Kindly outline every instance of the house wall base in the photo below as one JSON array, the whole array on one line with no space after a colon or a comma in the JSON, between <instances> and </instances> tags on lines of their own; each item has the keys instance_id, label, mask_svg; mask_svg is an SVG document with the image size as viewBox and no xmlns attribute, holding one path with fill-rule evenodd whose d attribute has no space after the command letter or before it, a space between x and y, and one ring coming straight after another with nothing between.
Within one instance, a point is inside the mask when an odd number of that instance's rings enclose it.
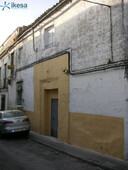
<instances>
[{"instance_id":1,"label":"house wall base","mask_svg":"<svg viewBox=\"0 0 128 170\"><path fill-rule=\"evenodd\" d=\"M69 129L70 133L69 138L69 143L71 144L85 148L108 155L122 159L124 158L124 119L122 118L113 117L105 116L94 115L77 113L70 113L70 125Z\"/></svg>"}]
</instances>

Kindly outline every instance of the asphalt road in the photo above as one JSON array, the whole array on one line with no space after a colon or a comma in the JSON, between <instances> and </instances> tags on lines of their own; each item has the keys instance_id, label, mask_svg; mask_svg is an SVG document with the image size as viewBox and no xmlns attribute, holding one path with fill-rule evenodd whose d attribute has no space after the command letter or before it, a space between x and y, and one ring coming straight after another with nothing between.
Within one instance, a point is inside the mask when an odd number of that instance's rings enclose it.
<instances>
[{"instance_id":1,"label":"asphalt road","mask_svg":"<svg viewBox=\"0 0 128 170\"><path fill-rule=\"evenodd\" d=\"M95 167L84 162L76 158L70 157L70 156L55 150L42 145L33 141L29 138L30 139L26 139L23 137L18 135L15 136L10 136L3 139L0 139L0 170L102 170L101 168Z\"/></svg>"}]
</instances>

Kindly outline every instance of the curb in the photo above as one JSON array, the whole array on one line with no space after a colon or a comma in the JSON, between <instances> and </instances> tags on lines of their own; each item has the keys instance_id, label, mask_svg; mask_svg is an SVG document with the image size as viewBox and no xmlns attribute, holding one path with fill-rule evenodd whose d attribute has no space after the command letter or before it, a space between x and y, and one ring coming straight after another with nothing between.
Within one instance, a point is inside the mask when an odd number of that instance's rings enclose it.
<instances>
[{"instance_id":1,"label":"curb","mask_svg":"<svg viewBox=\"0 0 128 170\"><path fill-rule=\"evenodd\" d=\"M44 145L48 147L52 148L69 155L70 156L74 157L94 166L102 168L105 170L128 170L128 162L123 160L108 156L105 155L100 153L95 152L85 149L81 148L65 143L59 141L55 138L48 136L40 135L36 133L31 131L30 133L30 137L32 140Z\"/></svg>"}]
</instances>

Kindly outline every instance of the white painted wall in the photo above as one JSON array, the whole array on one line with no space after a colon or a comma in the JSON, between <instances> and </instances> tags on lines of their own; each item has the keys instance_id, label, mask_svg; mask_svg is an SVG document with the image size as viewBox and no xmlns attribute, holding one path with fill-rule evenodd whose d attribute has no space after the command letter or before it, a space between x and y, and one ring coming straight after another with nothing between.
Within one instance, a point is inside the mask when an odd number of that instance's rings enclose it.
<instances>
[{"instance_id":1,"label":"white painted wall","mask_svg":"<svg viewBox=\"0 0 128 170\"><path fill-rule=\"evenodd\" d=\"M23 106L24 110L31 111L33 112L34 110L34 104L33 100L34 96L33 97L34 90L33 85L34 87L33 80L33 67L30 68L25 70L18 73L17 77L17 81L18 80L22 79L23 81Z\"/></svg>"},{"instance_id":2,"label":"white painted wall","mask_svg":"<svg viewBox=\"0 0 128 170\"><path fill-rule=\"evenodd\" d=\"M111 47L113 51L113 61L123 60L124 54L124 49L122 48L124 45L123 29L122 12L122 7L121 0L112 0L114 1L107 0L101 1L103 0L93 0L94 2L98 2L104 4L111 5L112 19L110 16L110 8L106 6L90 3L80 0L73 0L73 3L69 4L61 10L46 21L41 23L34 31L35 42L35 46L38 50L37 54L33 50L33 42L32 31L26 35L27 39L26 39L15 48L23 46L23 57L19 66L17 67L21 67L31 63L36 60L50 56L62 51L68 48L72 48L72 56L73 70L83 69L95 66L102 64L106 64L106 59L110 58L112 61ZM44 30L53 24L55 28L54 41L54 45L50 48L44 48ZM112 32L112 38L111 35L111 30ZM112 25L110 24L112 20Z\"/></svg>"},{"instance_id":3,"label":"white painted wall","mask_svg":"<svg viewBox=\"0 0 128 170\"><path fill-rule=\"evenodd\" d=\"M33 67L30 68L25 70L17 73L17 75L16 79L13 80L11 85L9 85L9 107L12 107L17 108L16 97L16 82L19 81L23 81L23 92L22 97L23 101L21 102L23 102L22 106L24 110L28 111L32 111L33 113L34 109L33 96L34 91L33 86Z\"/></svg>"},{"instance_id":4,"label":"white painted wall","mask_svg":"<svg viewBox=\"0 0 128 170\"><path fill-rule=\"evenodd\" d=\"M125 99L124 92L125 94L124 83L125 82L124 75L124 71L123 69L119 69L117 70L110 70L92 73L79 76L70 76L70 112L85 113L93 114L110 116L119 117L125 117Z\"/></svg>"}]
</instances>

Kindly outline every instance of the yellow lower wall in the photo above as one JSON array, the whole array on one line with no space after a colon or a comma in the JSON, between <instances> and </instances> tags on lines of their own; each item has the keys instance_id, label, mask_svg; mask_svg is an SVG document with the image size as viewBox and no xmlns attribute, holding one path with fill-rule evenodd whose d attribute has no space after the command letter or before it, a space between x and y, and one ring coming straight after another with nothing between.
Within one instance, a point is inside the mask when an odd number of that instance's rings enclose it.
<instances>
[{"instance_id":1,"label":"yellow lower wall","mask_svg":"<svg viewBox=\"0 0 128 170\"><path fill-rule=\"evenodd\" d=\"M70 113L70 117L69 136L69 142L74 145L78 146L92 150L105 154L109 155L123 159L124 157L124 119L122 118L111 117L94 115L86 114L74 113Z\"/></svg>"},{"instance_id":2,"label":"yellow lower wall","mask_svg":"<svg viewBox=\"0 0 128 170\"><path fill-rule=\"evenodd\" d=\"M115 157L122 159L124 159L124 119L120 118L105 116L94 115L77 113L69 113L69 118L70 116L69 123L69 138L67 142L71 143L70 144L85 148L91 150L98 152ZM30 118L31 124L31 130L35 132L35 118L34 120L35 115L34 112L27 111L23 110L28 117ZM59 131L63 132L64 127ZM66 142L66 138L64 141L64 138L62 141ZM59 122L61 123L62 118Z\"/></svg>"}]
</instances>

